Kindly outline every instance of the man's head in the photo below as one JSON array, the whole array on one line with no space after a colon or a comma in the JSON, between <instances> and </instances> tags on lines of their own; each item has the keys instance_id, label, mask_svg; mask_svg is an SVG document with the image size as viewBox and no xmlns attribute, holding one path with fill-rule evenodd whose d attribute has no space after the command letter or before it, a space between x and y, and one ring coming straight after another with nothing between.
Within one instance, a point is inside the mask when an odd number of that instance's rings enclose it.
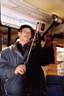
<instances>
[{"instance_id":1,"label":"man's head","mask_svg":"<svg viewBox=\"0 0 64 96\"><path fill-rule=\"evenodd\" d=\"M53 37L52 33L51 32L47 32L49 33L44 34L43 39L45 42L46 47L47 46L51 46L52 45Z\"/></svg>"},{"instance_id":2,"label":"man's head","mask_svg":"<svg viewBox=\"0 0 64 96\"><path fill-rule=\"evenodd\" d=\"M31 26L27 25L23 25L19 28L18 32L18 36L20 40L20 44L21 43L25 44L28 43L33 36L34 34L34 30Z\"/></svg>"}]
</instances>

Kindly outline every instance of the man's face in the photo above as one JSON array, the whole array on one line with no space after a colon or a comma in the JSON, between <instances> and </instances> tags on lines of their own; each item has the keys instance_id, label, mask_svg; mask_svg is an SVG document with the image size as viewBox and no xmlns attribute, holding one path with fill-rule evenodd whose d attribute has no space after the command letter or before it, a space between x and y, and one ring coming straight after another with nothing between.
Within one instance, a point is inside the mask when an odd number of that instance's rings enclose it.
<instances>
[{"instance_id":1,"label":"man's face","mask_svg":"<svg viewBox=\"0 0 64 96\"><path fill-rule=\"evenodd\" d=\"M18 33L18 34L20 41L21 42L25 44L29 42L31 37L31 32L30 28L24 28L19 32Z\"/></svg>"}]
</instances>

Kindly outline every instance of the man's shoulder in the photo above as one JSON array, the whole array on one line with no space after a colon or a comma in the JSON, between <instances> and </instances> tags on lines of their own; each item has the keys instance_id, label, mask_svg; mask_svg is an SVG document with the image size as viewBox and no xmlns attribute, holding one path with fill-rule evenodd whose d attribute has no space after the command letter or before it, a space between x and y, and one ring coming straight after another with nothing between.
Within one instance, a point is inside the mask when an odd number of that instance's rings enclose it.
<instances>
[{"instance_id":1,"label":"man's shoulder","mask_svg":"<svg viewBox=\"0 0 64 96\"><path fill-rule=\"evenodd\" d=\"M14 47L13 43L12 45L2 48L2 51L8 50L14 48Z\"/></svg>"},{"instance_id":2,"label":"man's shoulder","mask_svg":"<svg viewBox=\"0 0 64 96\"><path fill-rule=\"evenodd\" d=\"M15 47L13 45L9 45L11 46L5 47L3 48L1 52L2 53L6 53L11 52L9 51Z\"/></svg>"}]
</instances>

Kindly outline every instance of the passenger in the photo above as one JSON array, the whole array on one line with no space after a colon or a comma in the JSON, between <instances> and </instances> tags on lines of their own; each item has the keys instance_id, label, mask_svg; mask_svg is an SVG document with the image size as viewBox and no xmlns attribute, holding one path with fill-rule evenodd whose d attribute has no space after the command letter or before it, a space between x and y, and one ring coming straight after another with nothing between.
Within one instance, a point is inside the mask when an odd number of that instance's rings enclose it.
<instances>
[{"instance_id":1,"label":"passenger","mask_svg":"<svg viewBox=\"0 0 64 96\"><path fill-rule=\"evenodd\" d=\"M23 25L19 28L18 35L19 39L13 44L7 48L1 51L0 56L0 78L3 78L5 81L4 87L5 89L5 96L47 96L46 87L46 83L44 74L41 67L43 65L46 65L47 63L46 61L46 64L43 63L43 49L41 45L40 44L40 43L36 45L38 46L33 47L31 52L30 57L27 64L26 65L24 64L26 60L30 47L31 41L33 40L31 40L33 36L34 31L33 28L28 25Z\"/></svg>"},{"instance_id":2,"label":"passenger","mask_svg":"<svg viewBox=\"0 0 64 96\"><path fill-rule=\"evenodd\" d=\"M51 32L46 33L44 36L43 34L43 39L45 42L45 44L43 48L43 55L44 56L43 59L44 57L43 62L45 65L47 62L47 65L51 63L54 63L54 55L53 42L53 36Z\"/></svg>"},{"instance_id":3,"label":"passenger","mask_svg":"<svg viewBox=\"0 0 64 96\"><path fill-rule=\"evenodd\" d=\"M51 77L51 75L48 74L48 70L51 64L53 64L54 65L55 62L54 62L53 36L51 32L49 32L43 35L43 39L45 41L45 44L43 48L44 51L43 51L43 55L44 55L43 61L44 60L44 63L46 63L47 61L48 64L46 69L46 81L47 81L47 96L52 96L53 94L49 95L49 93L51 93L51 89L49 90L50 86L49 82L50 80L49 80L49 77ZM50 70L51 70L51 73L52 73L53 65ZM49 91L50 91L50 92ZM55 94L55 93L54 94Z\"/></svg>"}]
</instances>

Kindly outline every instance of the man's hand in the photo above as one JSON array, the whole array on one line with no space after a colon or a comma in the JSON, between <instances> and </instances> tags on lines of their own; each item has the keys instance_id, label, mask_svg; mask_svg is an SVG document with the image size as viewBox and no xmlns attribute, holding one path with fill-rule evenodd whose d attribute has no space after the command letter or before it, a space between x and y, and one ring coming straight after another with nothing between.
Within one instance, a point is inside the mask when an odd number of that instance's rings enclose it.
<instances>
[{"instance_id":1,"label":"man's hand","mask_svg":"<svg viewBox=\"0 0 64 96\"><path fill-rule=\"evenodd\" d=\"M15 74L17 75L18 74L23 75L26 71L26 65L24 64L22 65L18 65L15 70Z\"/></svg>"}]
</instances>

